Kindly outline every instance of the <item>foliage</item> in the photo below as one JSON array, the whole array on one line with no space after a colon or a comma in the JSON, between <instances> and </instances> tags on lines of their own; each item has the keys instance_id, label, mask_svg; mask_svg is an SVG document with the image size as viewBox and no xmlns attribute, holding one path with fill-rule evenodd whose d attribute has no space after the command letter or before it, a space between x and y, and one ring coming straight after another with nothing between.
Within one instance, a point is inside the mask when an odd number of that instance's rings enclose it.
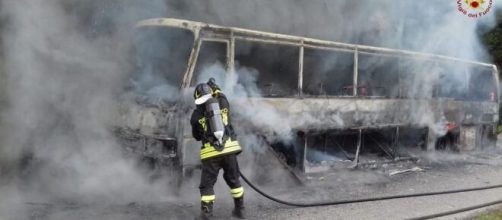
<instances>
[{"instance_id":1,"label":"foliage","mask_svg":"<svg viewBox=\"0 0 502 220\"><path fill-rule=\"evenodd\" d=\"M500 20L498 17L497 21L497 25L494 28L483 34L482 33L481 39L487 50L492 57L494 62L498 67L502 67L502 11L501 11L497 13L501 14L500 15Z\"/></svg>"},{"instance_id":2,"label":"foliage","mask_svg":"<svg viewBox=\"0 0 502 220\"><path fill-rule=\"evenodd\" d=\"M498 210L500 211L495 211L490 213L484 214L481 215L473 219L478 220L502 220L502 210Z\"/></svg>"},{"instance_id":3,"label":"foliage","mask_svg":"<svg viewBox=\"0 0 502 220\"><path fill-rule=\"evenodd\" d=\"M481 39L487 50L493 59L493 63L498 66L499 72L499 78L502 79L501 75L502 59L502 10L498 10L500 11L496 11L497 15L497 25L492 29L482 34L481 35ZM498 124L499 124L497 131L500 133L502 132L502 120L499 120ZM499 105L499 115L502 115L502 107Z\"/></svg>"}]
</instances>

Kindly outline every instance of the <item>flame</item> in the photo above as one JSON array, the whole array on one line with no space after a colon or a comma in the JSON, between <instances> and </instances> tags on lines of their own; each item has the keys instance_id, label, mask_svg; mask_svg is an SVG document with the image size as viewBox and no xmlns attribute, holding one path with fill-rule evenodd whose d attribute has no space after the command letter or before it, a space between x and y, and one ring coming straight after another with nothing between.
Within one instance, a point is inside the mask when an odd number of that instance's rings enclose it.
<instances>
[{"instance_id":1,"label":"flame","mask_svg":"<svg viewBox=\"0 0 502 220\"><path fill-rule=\"evenodd\" d=\"M447 130L447 131L451 131L455 129L457 126L458 125L454 122L447 122L445 125L445 126Z\"/></svg>"}]
</instances>

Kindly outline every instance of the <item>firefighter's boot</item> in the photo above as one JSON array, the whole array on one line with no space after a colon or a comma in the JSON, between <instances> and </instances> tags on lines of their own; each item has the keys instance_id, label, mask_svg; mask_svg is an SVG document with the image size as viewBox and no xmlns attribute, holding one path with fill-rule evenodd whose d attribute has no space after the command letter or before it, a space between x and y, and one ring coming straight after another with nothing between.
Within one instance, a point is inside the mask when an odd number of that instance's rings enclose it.
<instances>
[{"instance_id":1,"label":"firefighter's boot","mask_svg":"<svg viewBox=\"0 0 502 220\"><path fill-rule=\"evenodd\" d=\"M203 202L202 200L201 205L201 220L210 220L213 215L213 202Z\"/></svg>"},{"instance_id":2,"label":"firefighter's boot","mask_svg":"<svg viewBox=\"0 0 502 220\"><path fill-rule=\"evenodd\" d=\"M241 198L234 198L234 204L235 206L232 212L232 216L241 219L245 219L245 215L244 202L243 197L239 197Z\"/></svg>"}]
</instances>

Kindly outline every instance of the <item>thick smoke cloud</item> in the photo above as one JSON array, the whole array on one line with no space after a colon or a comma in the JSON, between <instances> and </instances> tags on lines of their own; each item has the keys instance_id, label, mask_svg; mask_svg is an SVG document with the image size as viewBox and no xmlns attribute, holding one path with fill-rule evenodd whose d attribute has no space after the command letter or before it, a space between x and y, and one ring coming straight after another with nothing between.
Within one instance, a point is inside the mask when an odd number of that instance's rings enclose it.
<instances>
[{"instance_id":1,"label":"thick smoke cloud","mask_svg":"<svg viewBox=\"0 0 502 220\"><path fill-rule=\"evenodd\" d=\"M225 25L332 40L336 41L409 50L457 57L465 59L491 62L478 38L480 30L494 25L495 12L500 3L494 2L490 13L480 18L470 18L457 11L457 1L433 1L428 3L404 1L310 1L248 1L215 1L196 2L186 1L175 6L184 10L172 11L171 16ZM399 61L403 72L409 73L403 84L402 94L408 97L421 98L430 98L435 91L434 84L442 73L447 73L450 79L441 81L442 93L456 96L466 92L470 78L466 74L463 66L403 59ZM272 117L282 113L270 114L270 108L246 103L253 107L251 111L242 112L245 116L259 115L271 117L254 117L259 128L273 129L277 127L277 120L286 126L279 133L290 134L288 122L280 117ZM444 122L437 122L434 109L424 109L423 104L411 107L410 115L418 124L432 128L439 136L445 133L444 129L439 129ZM240 80L242 84L229 86L239 91L246 91L249 96L256 96L255 82L257 74L245 66L244 73L237 72L240 77L248 78L249 84ZM374 56L359 61L360 71L375 72L389 75L391 71L375 69L389 61ZM360 77L361 83L387 87L396 83L397 74L392 76L374 76L370 78ZM326 69L346 68L339 64L337 59L327 59L322 65L332 67ZM296 77L296 72L283 74L282 79L286 80L291 77ZM398 88L389 88L389 96L395 96ZM319 117L306 115L305 120L311 122ZM337 78L337 74L326 72L330 78ZM343 124L339 119L335 118L333 122ZM239 90L243 85L245 90Z\"/></svg>"},{"instance_id":2,"label":"thick smoke cloud","mask_svg":"<svg viewBox=\"0 0 502 220\"><path fill-rule=\"evenodd\" d=\"M49 202L58 200L87 202L98 201L110 201L121 202L164 199L173 194L167 191L167 182L152 185L146 177L147 172L136 168L134 159L123 156L111 132L114 116L117 111L115 101L128 81L131 64L129 56L130 43L129 35L136 20L162 14L154 11L166 12L164 3L158 2L136 8L116 1L51 1L1 1L0 14L8 20L2 30L1 38L3 47L4 63L2 81L7 80L3 89L7 96L7 105L2 108L2 138L0 152L3 168L3 186L0 190L2 204L31 201ZM1 206L0 213L8 213L9 206ZM25 206L18 203L17 208Z\"/></svg>"},{"instance_id":3,"label":"thick smoke cloud","mask_svg":"<svg viewBox=\"0 0 502 220\"><path fill-rule=\"evenodd\" d=\"M371 1L328 1L324 0L302 1L277 0L273 1L239 1L214 0L210 1L187 1L171 3L173 7L169 7L169 16L233 26L332 40L343 42L406 49L454 56L477 60L485 53L477 38L476 28L478 24L493 25L496 7L498 3L494 1L491 13L478 19L469 18L457 11L456 1L444 1L436 0L428 3L403 1L398 2L389 0Z\"/></svg>"},{"instance_id":4,"label":"thick smoke cloud","mask_svg":"<svg viewBox=\"0 0 502 220\"><path fill-rule=\"evenodd\" d=\"M384 0L347 1L253 0L217 0L201 1L187 0L151 1L87 0L81 1L43 0L2 0L0 4L1 42L5 76L2 75L7 104L2 110L1 120L0 163L16 164L28 154L30 169L17 176L8 187L0 188L0 201L13 201L61 199L106 200L118 201L162 199L169 194L161 183L152 185L131 161L121 156L118 144L110 131L117 108L116 102L124 87L134 85L142 93L162 98L170 97L170 90L156 78L131 78L130 74L135 71L134 58L129 57L132 27L137 20L153 17L174 17L232 26L346 42L420 51L454 56L469 59L490 61L478 40L477 27L494 25L495 6L489 15L479 19L468 18L457 11L455 1L436 0L427 2ZM222 77L224 68L216 64L205 70L200 81L205 81L210 76L216 77L218 82L225 81L225 89L233 99L259 95L260 91L253 82L258 72L254 69L239 66L236 70L241 80ZM240 111L241 115L257 118L256 125L283 140L291 139L291 127L288 120L270 106L252 105L251 111ZM432 90L427 85L435 69L416 65L416 72L431 74L416 80L422 82L409 85L412 94ZM437 123L422 116L430 115L431 109L425 109L415 116L427 125ZM244 137L244 142L257 144L256 137ZM333 122L343 126L343 119L334 116ZM305 120L319 120L319 117L306 115ZM28 194L14 192L27 191L35 192L24 198Z\"/></svg>"}]
</instances>

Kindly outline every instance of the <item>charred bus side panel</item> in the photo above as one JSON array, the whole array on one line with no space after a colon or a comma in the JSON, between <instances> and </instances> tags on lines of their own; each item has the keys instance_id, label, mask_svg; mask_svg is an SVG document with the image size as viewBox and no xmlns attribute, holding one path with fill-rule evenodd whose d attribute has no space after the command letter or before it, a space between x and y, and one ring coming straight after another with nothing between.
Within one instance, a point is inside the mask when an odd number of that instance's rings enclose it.
<instances>
[{"instance_id":1,"label":"charred bus side panel","mask_svg":"<svg viewBox=\"0 0 502 220\"><path fill-rule=\"evenodd\" d=\"M360 153L373 152L395 158L400 156L399 147L405 145L433 149L449 145L459 150L467 150L490 143L498 117L499 90L498 85L498 73L493 65L442 56L405 51L348 44L220 26L176 19L153 19L140 22L138 31L181 30L178 34L156 38L161 42L147 41L147 50L142 50L140 70L132 81L148 80L137 84L144 86L130 89L135 102L122 102L125 110L121 115L119 129L152 140L132 145L145 151L156 148L144 143L161 143L153 155L174 160L176 165L186 170L196 167L199 162L199 144L191 136L189 118L193 105L190 88L198 82L206 81L210 77L215 77L224 83L239 87L240 96L231 100L237 124L247 124L241 129L259 135L267 135L263 125L255 123L250 115L238 109L266 107L287 120L289 132L294 134L295 141L284 142L279 139L270 140L269 145L290 165L305 171L316 171L311 165L327 160L357 162ZM165 55L174 49L178 52ZM162 42L172 42L162 47ZM132 125L124 122L133 120Z\"/></svg>"}]
</instances>

